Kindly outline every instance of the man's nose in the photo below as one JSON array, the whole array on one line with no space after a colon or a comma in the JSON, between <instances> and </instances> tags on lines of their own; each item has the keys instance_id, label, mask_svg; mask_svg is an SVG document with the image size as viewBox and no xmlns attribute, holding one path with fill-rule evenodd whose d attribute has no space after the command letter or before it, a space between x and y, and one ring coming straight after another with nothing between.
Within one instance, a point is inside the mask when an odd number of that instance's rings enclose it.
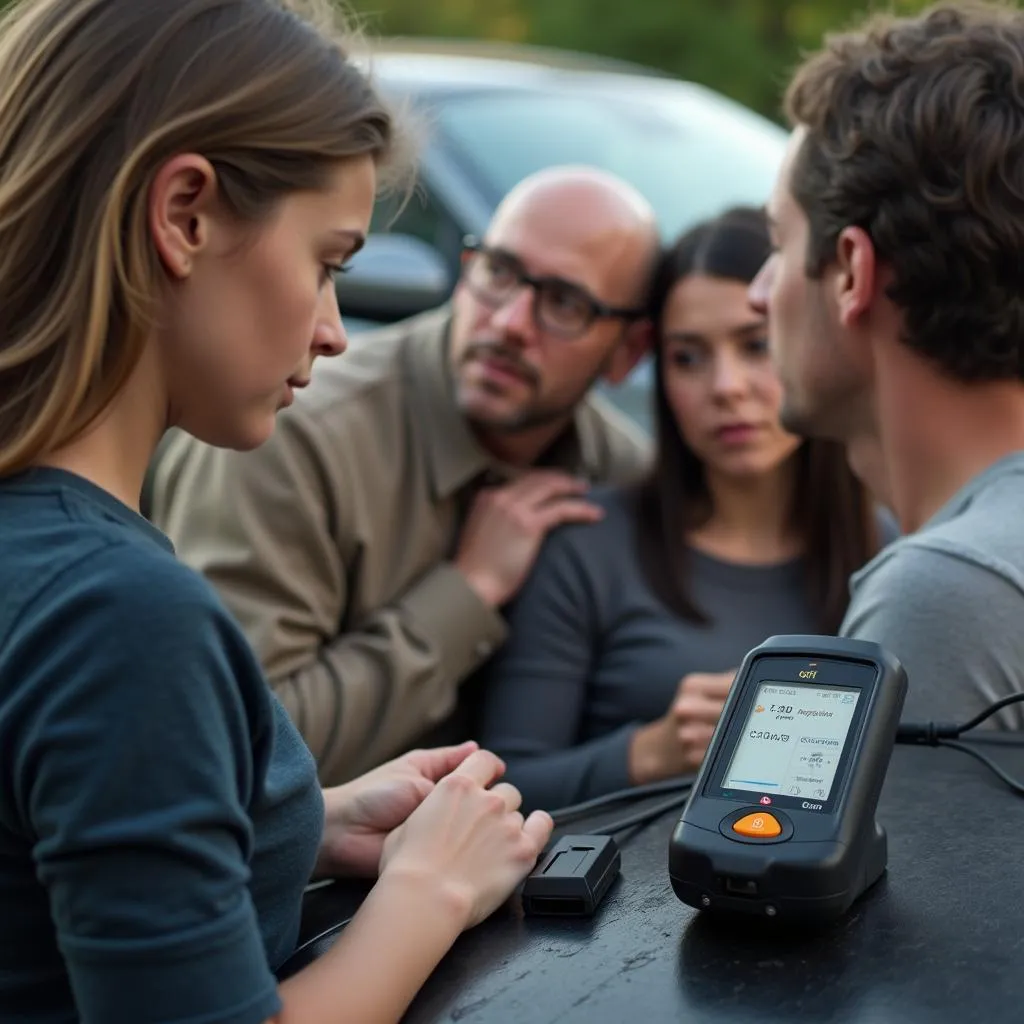
<instances>
[{"instance_id":1,"label":"man's nose","mask_svg":"<svg viewBox=\"0 0 1024 1024\"><path fill-rule=\"evenodd\" d=\"M514 340L521 344L528 343L536 331L534 311L534 289L528 285L522 285L494 313L491 319L492 325L508 339Z\"/></svg>"},{"instance_id":2,"label":"man's nose","mask_svg":"<svg viewBox=\"0 0 1024 1024\"><path fill-rule=\"evenodd\" d=\"M765 261L748 288L748 303L754 311L763 316L767 316L770 290L774 271L774 254Z\"/></svg>"}]
</instances>

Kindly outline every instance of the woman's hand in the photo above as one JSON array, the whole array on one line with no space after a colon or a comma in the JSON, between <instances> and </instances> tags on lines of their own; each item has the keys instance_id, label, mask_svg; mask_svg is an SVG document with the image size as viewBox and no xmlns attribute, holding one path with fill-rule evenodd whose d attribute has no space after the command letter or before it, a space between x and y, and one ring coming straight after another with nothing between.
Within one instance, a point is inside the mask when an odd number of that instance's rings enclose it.
<instances>
[{"instance_id":1,"label":"woman's hand","mask_svg":"<svg viewBox=\"0 0 1024 1024\"><path fill-rule=\"evenodd\" d=\"M551 834L554 822L546 812L536 810L525 821L519 810L522 795L511 784L496 782L504 772L505 764L491 752L480 749L466 758L452 773L441 779L422 803L385 841L381 867L381 885L404 885L436 895L442 906L450 907L464 928L478 924L499 907L534 866Z\"/></svg>"},{"instance_id":2,"label":"woman's hand","mask_svg":"<svg viewBox=\"0 0 1024 1024\"><path fill-rule=\"evenodd\" d=\"M706 752L736 674L735 670L717 673L691 673L681 680L676 697L665 716L637 730L632 739L629 755L629 774L633 784L643 784L694 772L699 768Z\"/></svg>"},{"instance_id":3,"label":"woman's hand","mask_svg":"<svg viewBox=\"0 0 1024 1024\"><path fill-rule=\"evenodd\" d=\"M324 790L325 810L325 829L316 870L318 876L352 875L370 877L377 876L384 842L390 832L404 823L434 788L438 781L460 766L479 747L474 741L457 746L413 751L382 765L346 784Z\"/></svg>"}]
</instances>

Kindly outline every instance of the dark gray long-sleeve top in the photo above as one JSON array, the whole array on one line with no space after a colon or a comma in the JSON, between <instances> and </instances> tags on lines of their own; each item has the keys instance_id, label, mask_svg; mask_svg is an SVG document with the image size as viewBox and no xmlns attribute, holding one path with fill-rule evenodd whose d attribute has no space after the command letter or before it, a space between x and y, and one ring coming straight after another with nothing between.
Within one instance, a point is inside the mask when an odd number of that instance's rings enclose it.
<instances>
[{"instance_id":1,"label":"dark gray long-sleeve top","mask_svg":"<svg viewBox=\"0 0 1024 1024\"><path fill-rule=\"evenodd\" d=\"M628 746L635 729L666 714L682 678L691 672L717 672L737 668L745 653L773 634L818 632L816 616L805 591L803 559L762 567L727 563L691 549L690 558L691 595L712 620L706 627L679 619L653 593L637 562L632 497L624 490L598 490L591 496L606 512L599 524L562 527L549 537L528 580L508 610L509 638L487 668L479 740L508 763L506 779L522 790L525 808L554 809L628 786Z\"/></svg>"}]
</instances>

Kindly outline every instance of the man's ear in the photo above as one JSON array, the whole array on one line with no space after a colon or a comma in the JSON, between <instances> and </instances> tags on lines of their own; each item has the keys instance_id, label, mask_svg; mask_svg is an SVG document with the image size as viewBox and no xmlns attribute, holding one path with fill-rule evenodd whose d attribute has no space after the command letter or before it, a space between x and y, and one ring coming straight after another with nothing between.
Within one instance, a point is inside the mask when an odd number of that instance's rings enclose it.
<instances>
[{"instance_id":1,"label":"man's ear","mask_svg":"<svg viewBox=\"0 0 1024 1024\"><path fill-rule=\"evenodd\" d=\"M853 327L870 309L877 282L877 262L873 244L868 234L860 227L847 227L841 232L837 241L834 286L834 296L840 322L845 327Z\"/></svg>"},{"instance_id":2,"label":"man's ear","mask_svg":"<svg viewBox=\"0 0 1024 1024\"><path fill-rule=\"evenodd\" d=\"M619 342L613 351L603 374L604 380L613 385L619 385L625 380L643 357L652 349L654 330L652 322L645 318L629 324Z\"/></svg>"},{"instance_id":3,"label":"man's ear","mask_svg":"<svg viewBox=\"0 0 1024 1024\"><path fill-rule=\"evenodd\" d=\"M173 279L179 280L189 276L196 257L209 243L212 216L214 212L217 193L216 173L208 160L192 153L176 155L161 166L150 187L148 199L148 223L155 247L167 272Z\"/></svg>"}]
</instances>

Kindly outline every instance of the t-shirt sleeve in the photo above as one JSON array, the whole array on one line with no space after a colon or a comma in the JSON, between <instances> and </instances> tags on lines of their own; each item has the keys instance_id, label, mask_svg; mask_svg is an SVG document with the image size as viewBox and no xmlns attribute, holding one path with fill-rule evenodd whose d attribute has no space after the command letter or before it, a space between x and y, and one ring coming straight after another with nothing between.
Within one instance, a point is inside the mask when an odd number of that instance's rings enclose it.
<instances>
[{"instance_id":1,"label":"t-shirt sleeve","mask_svg":"<svg viewBox=\"0 0 1024 1024\"><path fill-rule=\"evenodd\" d=\"M908 692L902 717L904 721L961 723L1016 690L1024 649L1020 619L1021 595L1002 576L962 553L911 541L898 541L887 555L855 582L852 600L840 632L844 636L877 641L899 658L908 674ZM1020 704L1001 711L986 724L1020 729L1024 721Z\"/></svg>"},{"instance_id":2,"label":"t-shirt sleeve","mask_svg":"<svg viewBox=\"0 0 1024 1024\"><path fill-rule=\"evenodd\" d=\"M38 878L47 890L56 934L81 1020L102 1021L257 1024L281 1009L247 885L254 838L247 806L257 781L254 742L266 727L266 708L239 685L247 670L247 650L203 581L169 557L155 558L116 544L84 559L27 608L10 652L19 694L13 756L6 756L21 827L32 845Z\"/></svg>"}]
</instances>

